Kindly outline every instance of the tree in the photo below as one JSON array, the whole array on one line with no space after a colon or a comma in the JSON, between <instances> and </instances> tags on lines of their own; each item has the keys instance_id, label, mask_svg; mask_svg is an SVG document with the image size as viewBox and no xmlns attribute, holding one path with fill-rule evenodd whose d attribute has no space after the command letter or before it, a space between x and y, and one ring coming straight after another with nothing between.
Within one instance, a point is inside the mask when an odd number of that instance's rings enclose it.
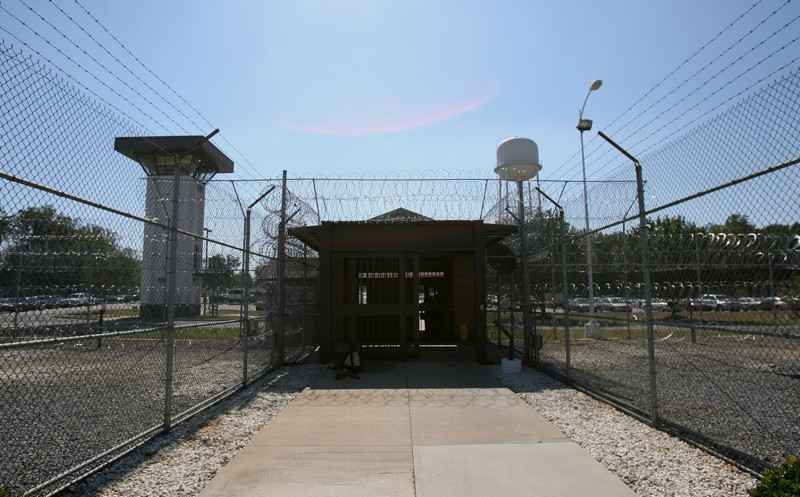
<instances>
[{"instance_id":1,"label":"tree","mask_svg":"<svg viewBox=\"0 0 800 497\"><path fill-rule=\"evenodd\" d=\"M5 217L6 222L0 229L5 238L0 248L0 288L6 293L17 294L20 284L24 287L23 293L68 293L72 291L88 291L99 294L122 293L122 289L139 287L141 264L132 250L120 247L117 236L114 232L93 224L83 224L79 220L61 213L51 206L23 208L14 215Z\"/></svg>"},{"instance_id":2,"label":"tree","mask_svg":"<svg viewBox=\"0 0 800 497\"><path fill-rule=\"evenodd\" d=\"M734 233L738 234L741 233L752 233L758 230L756 226L751 223L747 215L734 213L734 214L729 215L723 225L711 225L709 229L711 232Z\"/></svg>"},{"instance_id":3,"label":"tree","mask_svg":"<svg viewBox=\"0 0 800 497\"><path fill-rule=\"evenodd\" d=\"M225 256L218 254L208 258L207 268L203 275L203 282L204 286L215 290L231 288L238 285L240 281L237 277L236 271L240 264L239 258L232 255Z\"/></svg>"},{"instance_id":4,"label":"tree","mask_svg":"<svg viewBox=\"0 0 800 497\"><path fill-rule=\"evenodd\" d=\"M4 210L0 209L0 247L5 240L10 230L11 216L7 216Z\"/></svg>"}]
</instances>

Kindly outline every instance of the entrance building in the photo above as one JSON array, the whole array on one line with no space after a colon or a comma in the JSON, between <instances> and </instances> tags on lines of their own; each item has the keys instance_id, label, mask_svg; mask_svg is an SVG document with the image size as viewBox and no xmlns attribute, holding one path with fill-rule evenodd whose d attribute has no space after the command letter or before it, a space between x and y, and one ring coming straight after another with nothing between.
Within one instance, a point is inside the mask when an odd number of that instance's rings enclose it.
<instances>
[{"instance_id":1,"label":"entrance building","mask_svg":"<svg viewBox=\"0 0 800 497\"><path fill-rule=\"evenodd\" d=\"M515 227L474 221L434 220L404 209L397 209L369 220L358 222L324 222L319 225L289 229L290 234L319 252L319 314L317 334L321 361L328 362L348 351L353 344L361 345L363 353L379 352L401 358L413 357L426 345L464 345L474 350L476 361L487 361L486 309L486 249L516 231Z\"/></svg>"}]
</instances>

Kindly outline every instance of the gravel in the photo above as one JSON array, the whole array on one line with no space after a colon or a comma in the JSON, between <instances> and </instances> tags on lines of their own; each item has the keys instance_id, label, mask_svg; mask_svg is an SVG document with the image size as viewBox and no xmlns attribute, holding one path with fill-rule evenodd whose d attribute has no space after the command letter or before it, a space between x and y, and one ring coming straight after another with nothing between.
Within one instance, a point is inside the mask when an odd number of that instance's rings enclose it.
<instances>
[{"instance_id":1,"label":"gravel","mask_svg":"<svg viewBox=\"0 0 800 497\"><path fill-rule=\"evenodd\" d=\"M10 457L0 457L0 484L12 491L25 490L161 422L164 386L163 346L158 339L104 339L99 347L94 339L62 345L11 350L0 355L0 397L10 401L0 403L0 437ZM799 446L800 430L796 421L800 398L796 396L798 363L795 349L778 340L732 340L703 334L696 346L685 341L660 341L657 346L661 416L776 463L783 451ZM523 398L643 496L744 496L756 480L728 464L543 375L526 372L513 385ZM219 468L320 371L320 365L304 365L274 373L142 448L75 488L77 496L195 495ZM647 368L644 347L634 341L626 344L605 340L584 340L573 347L573 373L577 381L646 409ZM173 415L237 383L241 377L241 352L236 340L177 340ZM249 365L252 375L269 363L268 349L260 345L251 350ZM542 359L557 366L561 359L558 344L547 343ZM766 424L783 435L778 442L758 428Z\"/></svg>"},{"instance_id":2,"label":"gravel","mask_svg":"<svg viewBox=\"0 0 800 497\"><path fill-rule=\"evenodd\" d=\"M747 337L732 337L710 332L698 332L697 343L693 344L687 336L677 334L658 340L655 346L659 413L663 419L702 434L720 445L730 447L748 455L741 461L753 467L779 465L791 454L800 452L800 425L797 421L800 408L800 341L793 339L757 336ZM572 350L572 375L574 380L592 390L604 393L645 412L649 410L647 353L644 342L638 337L633 340L575 340ZM547 365L563 373L563 343L551 342L546 344L542 357ZM660 328L659 333L667 336L673 330Z\"/></svg>"},{"instance_id":3,"label":"gravel","mask_svg":"<svg viewBox=\"0 0 800 497\"><path fill-rule=\"evenodd\" d=\"M122 338L102 338L99 348L96 338L45 346L34 346L0 351L0 437L6 457L0 456L0 487L14 493L21 493L161 423L163 419L165 372L163 343L152 334ZM207 339L197 340L177 339L176 344L174 385L172 411L173 416L239 383L242 375L241 350L236 339ZM267 366L269 352L257 347L250 352L249 370L253 376ZM43 493L61 484L57 482Z\"/></svg>"},{"instance_id":4,"label":"gravel","mask_svg":"<svg viewBox=\"0 0 800 497\"><path fill-rule=\"evenodd\" d=\"M506 377L507 385L517 391L521 397L564 433L585 449L598 461L619 477L642 497L746 497L748 490L756 484L756 479L741 470L670 435L652 428L600 401L596 400L541 373L527 372L513 377Z\"/></svg>"},{"instance_id":5,"label":"gravel","mask_svg":"<svg viewBox=\"0 0 800 497\"><path fill-rule=\"evenodd\" d=\"M220 468L232 459L239 450L245 447L254 434L270 421L320 371L321 365L311 364L281 369L254 383L235 395L176 428L167 436L156 438L101 472L69 488L68 495L79 497L176 497L197 495L216 474Z\"/></svg>"}]
</instances>

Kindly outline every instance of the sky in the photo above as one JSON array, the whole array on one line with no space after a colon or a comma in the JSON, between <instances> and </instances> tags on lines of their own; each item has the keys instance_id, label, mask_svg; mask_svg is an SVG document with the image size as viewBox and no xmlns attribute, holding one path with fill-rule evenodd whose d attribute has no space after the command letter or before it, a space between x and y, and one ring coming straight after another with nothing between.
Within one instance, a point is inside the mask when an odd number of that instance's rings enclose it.
<instances>
[{"instance_id":1,"label":"sky","mask_svg":"<svg viewBox=\"0 0 800 497\"><path fill-rule=\"evenodd\" d=\"M684 68L688 75L776 8L784 9L759 28L764 34L800 13L798 4L782 5L785 0L709 0L569 2L521 1L266 1L142 0L134 2L80 0L128 48L206 116L246 158L229 149L243 177L275 177L285 168L294 176L394 176L403 174L493 176L496 144L510 136L527 136L539 143L544 178L567 178L576 175L577 161L566 162L577 150L579 139L575 126L578 110L592 80L603 79L604 85L590 97L586 113L600 130L633 102L743 12L758 2L749 14ZM53 7L58 4L111 48L120 50L71 0L24 0L121 74L125 73ZM19 0L3 0L3 5L55 40L66 51L75 48L50 30ZM0 12L0 25L53 52L22 27ZM761 38L755 35L729 53L731 59ZM193 134L210 130L200 119L203 129L187 124ZM777 64L792 52L787 50L768 62ZM143 118L156 135L167 132Z\"/></svg>"},{"instance_id":2,"label":"sky","mask_svg":"<svg viewBox=\"0 0 800 497\"><path fill-rule=\"evenodd\" d=\"M603 79L603 86L587 101L586 116L594 120L594 129L586 135L586 169L589 180L623 179L629 183L591 184L590 224L596 227L621 218L634 196L631 167L594 133L603 129L644 161L649 207L796 157L800 116L782 101L794 95L800 60L800 3L792 0L709 0L569 2L521 1L205 1L1 0L0 39L35 56L82 93L91 92L139 124L142 134L205 134L217 126L222 132L213 141L236 161L236 172L226 178L277 178L285 168L290 177L365 178L407 177L494 178L495 146L510 135L530 137L539 144L544 189L563 201L577 221L583 216L581 184L575 182L564 192L557 180L578 180L581 174L577 114L592 80ZM109 204L121 205L120 183L141 177L140 169L113 152L110 141L127 127L82 120L83 113L45 107L51 86L31 87L29 96L5 95L19 113L0 123L8 140L3 169ZM476 218L496 204L496 193L479 182L463 188L447 184L423 197L413 195L431 184L296 182L292 187L300 197L329 214L329 219L370 217L401 204L437 218ZM757 194L734 189L707 202L691 202L682 213L701 222L722 222L730 212L744 212L760 222L796 217L795 209L765 209ZM250 183L250 189L220 192L220 208L208 206L224 222L240 215L236 197L257 198L264 184ZM141 194L132 188L121 206L133 212L141 210ZM762 91L766 84L790 77L780 99ZM749 107L734 107L754 94ZM20 81L9 81L4 87L22 88ZM25 133L33 124L44 133ZM117 174L83 174L114 170Z\"/></svg>"}]
</instances>

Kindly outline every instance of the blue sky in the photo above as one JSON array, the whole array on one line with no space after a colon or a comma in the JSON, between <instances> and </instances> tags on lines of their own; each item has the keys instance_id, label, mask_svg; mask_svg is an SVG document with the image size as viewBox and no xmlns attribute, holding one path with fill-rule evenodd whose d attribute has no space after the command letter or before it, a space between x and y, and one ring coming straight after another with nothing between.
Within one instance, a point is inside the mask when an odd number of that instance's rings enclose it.
<instances>
[{"instance_id":1,"label":"blue sky","mask_svg":"<svg viewBox=\"0 0 800 497\"><path fill-rule=\"evenodd\" d=\"M223 132L214 141L238 162L234 178L275 178L286 168L291 177L493 177L495 145L510 135L527 136L539 142L544 180L580 179L576 114L591 81L600 78L605 82L586 108L596 127L587 137L587 170L590 179L633 179L630 167L593 133L601 128L644 159L650 207L796 156L799 116L790 108L763 91L754 104L711 123L705 134L691 131L777 79L792 74L788 86L796 79L800 58L800 3L789 0L743 0L646 2L442 1L216 1L1 0L0 38L18 48L38 50L86 87L145 126L147 134L207 133L212 128L185 103L131 58L82 8L82 4L141 60ZM81 113L30 106L10 119L20 129L48 122L51 129L39 134L10 132L3 167L11 172L136 212L141 210L141 195L131 189L122 203L119 185L140 178L140 169L111 150L113 135L131 132L124 126L86 127ZM410 206L417 183L345 184L317 183L320 193L349 218L367 218L401 204L434 217L475 218L497 201L495 188L443 186ZM730 212L743 212L762 223L769 217L758 196L732 190L710 203L692 203L684 214L701 222L722 222ZM619 219L633 198L632 184L597 184L590 189L592 227ZM233 192L221 193L220 207L209 207L223 222L240 215ZM582 217L580 184L572 183L562 199ZM264 184L247 183L238 190L246 200L256 198ZM296 193L310 203L316 194L309 183L296 182ZM114 88L113 92L77 67L75 61ZM796 218L795 212L769 210L773 218ZM10 101L47 98L47 85L37 97L9 97ZM554 197L561 192L561 183L544 183ZM97 40L128 67L111 58L88 34Z\"/></svg>"},{"instance_id":2,"label":"blue sky","mask_svg":"<svg viewBox=\"0 0 800 497\"><path fill-rule=\"evenodd\" d=\"M496 143L511 135L529 136L540 144L544 178L574 177L576 162L561 166L575 152L579 138L574 128L577 111L590 81L602 78L605 86L590 99L587 111L599 130L678 64L750 6L755 0L641 2L447 1L234 1L228 2L140 0L136 2L82 1L87 7L156 72L206 115L253 164L239 169L243 176L277 176L284 167L295 175L395 175L401 172L449 171L491 177ZM784 0L764 0L744 19L685 68L688 75L781 4ZM120 70L46 0L25 0L116 70ZM69 50L73 48L42 24L17 0L4 0L3 4ZM118 48L96 28L71 0L54 0L112 48ZM799 13L798 5L789 5L760 28L764 34ZM9 18L2 18L2 25L35 44L40 42ZM758 33L730 54L730 59L759 40ZM778 64L790 50L769 62ZM154 132L163 133L156 125L147 123Z\"/></svg>"}]
</instances>

